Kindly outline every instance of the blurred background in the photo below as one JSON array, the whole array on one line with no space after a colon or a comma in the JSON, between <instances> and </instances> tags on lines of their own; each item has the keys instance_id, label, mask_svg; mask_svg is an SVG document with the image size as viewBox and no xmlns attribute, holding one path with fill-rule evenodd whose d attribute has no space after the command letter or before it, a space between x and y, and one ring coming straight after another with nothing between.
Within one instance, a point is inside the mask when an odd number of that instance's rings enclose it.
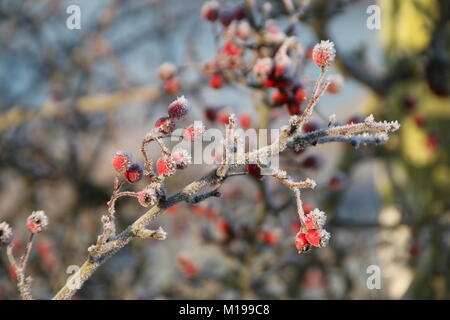
<instances>
[{"instance_id":1,"label":"blurred background","mask_svg":"<svg viewBox=\"0 0 450 320\"><path fill-rule=\"evenodd\" d=\"M294 245L296 210L290 191L267 178L259 181L247 176L228 179L224 185L222 199L213 198L196 205L181 204L171 208L154 223L169 232L166 241L135 240L102 266L76 295L78 299L238 299L244 298L291 299L450 299L450 180L449 157L450 79L450 4L447 0L312 1L296 27L297 37L305 48L321 39L333 39L338 51L332 73L339 73L346 79L340 94L323 96L314 117L323 127L331 113L341 122L373 113L376 119L401 122L401 127L384 146L355 148L341 144L329 144L311 148L299 155L288 150L281 158L282 167L294 175L316 179L318 188L304 193L304 200L313 208L317 207L326 212L332 238L329 247L298 255ZM194 107L184 125L201 118L208 128L223 128L223 124L205 117L205 110L221 107L238 115L250 115L252 125L258 126L260 109L255 109L255 91L234 83L217 90L211 87L200 69L201 63L215 56L215 37L221 27L203 20L200 11L204 0L122 0L74 1L48 0L30 1L0 0L0 221L7 221L14 229L17 256L22 252L27 238L25 220L32 210L43 209L49 217L49 229L38 236L28 270L34 279L33 292L35 298L51 298L68 278L67 266L82 264L101 229L100 218L112 193L114 173L110 160L116 150L130 150L138 161L141 139L166 112L167 105L178 95L184 94ZM17 289L3 247L0 251L0 299L18 299ZM146 211L133 198L118 201L117 213L120 229L124 228ZM175 192L212 167L193 165L167 180L168 193ZM180 67L179 88L169 88L158 80L156 70L165 61ZM67 29L67 6L78 5L81 13L81 29ZM381 29L370 30L366 23L370 4L381 8ZM277 128L287 120L289 114L267 107L270 127ZM367 288L368 266L380 267L381 289ZM281 26L287 25L286 13L280 1L272 2L271 17ZM321 166L306 169L302 161L312 155L322 158ZM306 84L317 76L317 70L305 68ZM240 1L219 1L236 5Z\"/></svg>"}]
</instances>

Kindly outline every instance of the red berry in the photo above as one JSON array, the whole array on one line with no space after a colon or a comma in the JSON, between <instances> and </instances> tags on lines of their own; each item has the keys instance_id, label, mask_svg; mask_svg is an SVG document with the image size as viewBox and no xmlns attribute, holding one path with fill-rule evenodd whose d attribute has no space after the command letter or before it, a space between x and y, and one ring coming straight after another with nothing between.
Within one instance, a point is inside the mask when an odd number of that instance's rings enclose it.
<instances>
[{"instance_id":1,"label":"red berry","mask_svg":"<svg viewBox=\"0 0 450 320\"><path fill-rule=\"evenodd\" d=\"M414 122L415 122L417 126L422 127L426 122L426 117L421 114L416 113L416 114L413 115Z\"/></svg>"},{"instance_id":2,"label":"red berry","mask_svg":"<svg viewBox=\"0 0 450 320\"><path fill-rule=\"evenodd\" d=\"M132 183L134 183L138 181L142 178L143 174L143 168L141 164L139 163L134 163L129 166L129 167L123 174L125 179L129 182Z\"/></svg>"},{"instance_id":3,"label":"red berry","mask_svg":"<svg viewBox=\"0 0 450 320\"><path fill-rule=\"evenodd\" d=\"M222 232L225 234L228 234L230 230L230 227L228 222L224 219L219 219L219 221L217 223L217 228Z\"/></svg>"},{"instance_id":4,"label":"red berry","mask_svg":"<svg viewBox=\"0 0 450 320\"><path fill-rule=\"evenodd\" d=\"M234 18L234 14L232 9L230 6L226 6L219 9L218 17L221 24L225 27L229 26L233 20Z\"/></svg>"},{"instance_id":5,"label":"red berry","mask_svg":"<svg viewBox=\"0 0 450 320\"><path fill-rule=\"evenodd\" d=\"M178 79L176 78L172 78L167 80L166 80L164 84L164 88L167 94L173 95L180 91L180 84Z\"/></svg>"},{"instance_id":6,"label":"red berry","mask_svg":"<svg viewBox=\"0 0 450 320\"><path fill-rule=\"evenodd\" d=\"M339 93L342 87L344 82L344 78L340 75L339 74L335 74L333 75L332 75L328 78L329 84L326 91L331 94L335 94Z\"/></svg>"},{"instance_id":7,"label":"red berry","mask_svg":"<svg viewBox=\"0 0 450 320\"><path fill-rule=\"evenodd\" d=\"M305 233L299 232L298 232L295 238L295 245L298 251L305 251L308 247L309 245L307 239L306 241L306 237Z\"/></svg>"},{"instance_id":8,"label":"red berry","mask_svg":"<svg viewBox=\"0 0 450 320\"><path fill-rule=\"evenodd\" d=\"M200 121L195 121L195 123L191 125L184 129L183 134L183 138L188 141L193 141L201 137L202 137L203 133L204 133L205 129L202 122Z\"/></svg>"},{"instance_id":9,"label":"red berry","mask_svg":"<svg viewBox=\"0 0 450 320\"><path fill-rule=\"evenodd\" d=\"M364 119L359 115L355 115L353 116L346 121L347 126L348 125L360 123L364 121Z\"/></svg>"},{"instance_id":10,"label":"red berry","mask_svg":"<svg viewBox=\"0 0 450 320\"><path fill-rule=\"evenodd\" d=\"M290 115L295 115L299 114L301 110L300 103L296 101L290 101L287 105L288 111Z\"/></svg>"},{"instance_id":11,"label":"red berry","mask_svg":"<svg viewBox=\"0 0 450 320\"><path fill-rule=\"evenodd\" d=\"M191 163L191 157L188 151L184 149L179 149L175 151L174 151L171 156L175 162L177 170L178 169L183 169L187 167L187 165Z\"/></svg>"},{"instance_id":12,"label":"red berry","mask_svg":"<svg viewBox=\"0 0 450 320\"><path fill-rule=\"evenodd\" d=\"M197 266L193 263L186 257L182 255L180 255L177 260L178 265L181 269L185 275L191 277L196 275L198 271L198 270Z\"/></svg>"},{"instance_id":13,"label":"red berry","mask_svg":"<svg viewBox=\"0 0 450 320\"><path fill-rule=\"evenodd\" d=\"M288 98L286 94L285 94L278 89L274 91L271 96L272 104L274 106L280 106L284 105L287 102Z\"/></svg>"},{"instance_id":14,"label":"red berry","mask_svg":"<svg viewBox=\"0 0 450 320\"><path fill-rule=\"evenodd\" d=\"M222 75L220 73L216 73L212 75L210 79L209 84L212 88L218 89L222 87L224 83L224 79Z\"/></svg>"},{"instance_id":15,"label":"red berry","mask_svg":"<svg viewBox=\"0 0 450 320\"><path fill-rule=\"evenodd\" d=\"M217 121L219 121L219 122L224 124L228 124L229 120L229 114L226 112L222 110L220 110L217 114Z\"/></svg>"},{"instance_id":16,"label":"red berry","mask_svg":"<svg viewBox=\"0 0 450 320\"><path fill-rule=\"evenodd\" d=\"M265 78L263 81L263 85L266 87L277 87L277 82L274 80L270 78Z\"/></svg>"},{"instance_id":17,"label":"red berry","mask_svg":"<svg viewBox=\"0 0 450 320\"><path fill-rule=\"evenodd\" d=\"M438 140L436 134L433 132L428 132L427 135L426 141L426 145L429 149L433 150L434 149L438 146Z\"/></svg>"},{"instance_id":18,"label":"red berry","mask_svg":"<svg viewBox=\"0 0 450 320\"><path fill-rule=\"evenodd\" d=\"M319 124L317 122L313 121L308 121L310 122L306 122L302 127L302 130L306 133L315 131L319 129Z\"/></svg>"},{"instance_id":19,"label":"red berry","mask_svg":"<svg viewBox=\"0 0 450 320\"><path fill-rule=\"evenodd\" d=\"M234 13L233 11L234 16L234 19L239 20L241 20L245 18L245 8L243 4L239 4L234 7Z\"/></svg>"},{"instance_id":20,"label":"red berry","mask_svg":"<svg viewBox=\"0 0 450 320\"><path fill-rule=\"evenodd\" d=\"M239 123L242 128L247 129L250 127L251 123L251 118L248 114L244 113L242 113L239 117Z\"/></svg>"},{"instance_id":21,"label":"red berry","mask_svg":"<svg viewBox=\"0 0 450 320\"><path fill-rule=\"evenodd\" d=\"M341 189L346 180L346 176L345 174L341 172L337 172L337 173L333 175L329 181L329 187L334 190Z\"/></svg>"},{"instance_id":22,"label":"red berry","mask_svg":"<svg viewBox=\"0 0 450 320\"><path fill-rule=\"evenodd\" d=\"M179 97L168 106L168 114L170 118L175 119L180 119L185 116L189 112L191 107L187 100L184 96L180 96L182 97Z\"/></svg>"},{"instance_id":23,"label":"red berry","mask_svg":"<svg viewBox=\"0 0 450 320\"><path fill-rule=\"evenodd\" d=\"M112 165L117 172L119 172L125 169L130 165L131 161L131 153L124 151L117 151L113 157L112 160Z\"/></svg>"},{"instance_id":24,"label":"red berry","mask_svg":"<svg viewBox=\"0 0 450 320\"><path fill-rule=\"evenodd\" d=\"M315 229L310 229L306 231L305 237L308 243L314 246L319 246L321 238L320 232Z\"/></svg>"},{"instance_id":25,"label":"red berry","mask_svg":"<svg viewBox=\"0 0 450 320\"><path fill-rule=\"evenodd\" d=\"M323 39L322 41L314 46L312 54L312 58L315 64L320 67L323 68L329 65L333 59L334 59L335 55L334 43L328 40L324 41Z\"/></svg>"},{"instance_id":26,"label":"red berry","mask_svg":"<svg viewBox=\"0 0 450 320\"><path fill-rule=\"evenodd\" d=\"M278 240L277 236L274 232L266 230L265 231L261 231L258 235L258 238L263 242L270 245L276 244Z\"/></svg>"},{"instance_id":27,"label":"red berry","mask_svg":"<svg viewBox=\"0 0 450 320\"><path fill-rule=\"evenodd\" d=\"M243 53L244 52L242 48L238 47L235 43L231 41L226 41L223 46L223 50L227 55L236 56L241 56Z\"/></svg>"},{"instance_id":28,"label":"red berry","mask_svg":"<svg viewBox=\"0 0 450 320\"><path fill-rule=\"evenodd\" d=\"M305 202L303 202L302 205L303 210L305 214L306 215L307 215L311 212L312 208L312 207L309 203Z\"/></svg>"},{"instance_id":29,"label":"red berry","mask_svg":"<svg viewBox=\"0 0 450 320\"><path fill-rule=\"evenodd\" d=\"M262 177L261 172L261 168L256 164L246 164L246 169L249 175L250 175L256 179L261 179Z\"/></svg>"},{"instance_id":30,"label":"red berry","mask_svg":"<svg viewBox=\"0 0 450 320\"><path fill-rule=\"evenodd\" d=\"M305 168L316 169L320 168L323 162L323 159L318 155L310 155L302 162L302 166Z\"/></svg>"},{"instance_id":31,"label":"red berry","mask_svg":"<svg viewBox=\"0 0 450 320\"><path fill-rule=\"evenodd\" d=\"M34 211L27 219L27 227L31 233L39 233L46 229L48 225L48 218L45 214L44 211Z\"/></svg>"},{"instance_id":32,"label":"red berry","mask_svg":"<svg viewBox=\"0 0 450 320\"><path fill-rule=\"evenodd\" d=\"M307 92L305 88L301 86L295 88L294 93L295 100L298 102L302 102L302 101L306 100L307 96Z\"/></svg>"},{"instance_id":33,"label":"red berry","mask_svg":"<svg viewBox=\"0 0 450 320\"><path fill-rule=\"evenodd\" d=\"M204 109L204 114L207 119L211 121L215 121L217 116L218 110L216 108L208 107Z\"/></svg>"},{"instance_id":34,"label":"red berry","mask_svg":"<svg viewBox=\"0 0 450 320\"><path fill-rule=\"evenodd\" d=\"M167 176L173 175L175 173L176 165L176 164L173 158L168 156L164 156L156 161L156 170L158 174L158 175Z\"/></svg>"},{"instance_id":35,"label":"red berry","mask_svg":"<svg viewBox=\"0 0 450 320\"><path fill-rule=\"evenodd\" d=\"M215 1L209 1L205 3L204 4L201 9L201 14L203 18L209 21L213 21L217 20L218 16L219 4Z\"/></svg>"},{"instance_id":36,"label":"red berry","mask_svg":"<svg viewBox=\"0 0 450 320\"><path fill-rule=\"evenodd\" d=\"M158 119L155 124L155 127L158 128L158 131L163 134L167 134L172 133L175 128L175 122L169 117L162 117Z\"/></svg>"}]
</instances>

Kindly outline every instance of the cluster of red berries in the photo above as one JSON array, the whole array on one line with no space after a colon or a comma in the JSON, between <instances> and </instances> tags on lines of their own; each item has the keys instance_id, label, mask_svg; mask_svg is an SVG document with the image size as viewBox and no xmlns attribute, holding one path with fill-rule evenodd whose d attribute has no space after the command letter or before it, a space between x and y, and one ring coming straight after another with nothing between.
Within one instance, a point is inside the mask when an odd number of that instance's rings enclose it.
<instances>
[{"instance_id":1,"label":"cluster of red berries","mask_svg":"<svg viewBox=\"0 0 450 320\"><path fill-rule=\"evenodd\" d=\"M305 252L309 250L311 246L322 247L326 246L329 243L330 235L326 230L322 229L326 221L326 217L324 213L318 209L314 209L307 214L305 212L305 218L301 225L300 231L297 234L295 238L295 244L299 252Z\"/></svg>"},{"instance_id":2,"label":"cluster of red berries","mask_svg":"<svg viewBox=\"0 0 450 320\"><path fill-rule=\"evenodd\" d=\"M142 179L143 173L143 165L137 162L132 162L132 156L130 152L124 151L119 151L115 153L112 159L112 165L117 172L122 172L125 180L131 183L137 182Z\"/></svg>"}]
</instances>

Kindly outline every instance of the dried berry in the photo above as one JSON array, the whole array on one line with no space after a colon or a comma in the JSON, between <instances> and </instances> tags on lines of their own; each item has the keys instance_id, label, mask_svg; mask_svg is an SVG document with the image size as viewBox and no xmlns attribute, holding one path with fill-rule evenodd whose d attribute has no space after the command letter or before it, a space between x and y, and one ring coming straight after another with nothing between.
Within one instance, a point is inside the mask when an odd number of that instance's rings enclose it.
<instances>
[{"instance_id":1,"label":"dried berry","mask_svg":"<svg viewBox=\"0 0 450 320\"><path fill-rule=\"evenodd\" d=\"M39 233L46 229L48 225L48 218L45 214L44 211L34 211L27 219L27 227L31 233Z\"/></svg>"},{"instance_id":2,"label":"dried berry","mask_svg":"<svg viewBox=\"0 0 450 320\"><path fill-rule=\"evenodd\" d=\"M13 238L13 234L12 230L9 225L5 222L1 222L3 223L0 223L0 246L7 246L12 242Z\"/></svg>"},{"instance_id":3,"label":"dried berry","mask_svg":"<svg viewBox=\"0 0 450 320\"><path fill-rule=\"evenodd\" d=\"M162 117L157 120L155 124L155 127L158 128L158 131L163 134L168 134L172 133L175 128L176 125L174 121L169 117Z\"/></svg>"}]
</instances>

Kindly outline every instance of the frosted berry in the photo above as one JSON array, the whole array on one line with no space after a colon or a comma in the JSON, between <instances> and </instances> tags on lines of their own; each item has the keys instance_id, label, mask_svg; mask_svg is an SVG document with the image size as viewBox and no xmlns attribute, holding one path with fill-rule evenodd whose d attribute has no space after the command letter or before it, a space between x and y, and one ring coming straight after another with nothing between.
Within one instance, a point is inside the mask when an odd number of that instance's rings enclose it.
<instances>
[{"instance_id":1,"label":"frosted berry","mask_svg":"<svg viewBox=\"0 0 450 320\"><path fill-rule=\"evenodd\" d=\"M306 237L305 233L299 232L298 232L295 237L295 245L298 251L301 252L308 250L309 246L309 244L307 240L306 241Z\"/></svg>"},{"instance_id":2,"label":"frosted berry","mask_svg":"<svg viewBox=\"0 0 450 320\"><path fill-rule=\"evenodd\" d=\"M158 183L153 183L149 185L146 188L139 192L138 191L137 199L140 205L144 207L152 206L152 205L156 204L159 199L163 194L163 192L160 184Z\"/></svg>"},{"instance_id":3,"label":"frosted berry","mask_svg":"<svg viewBox=\"0 0 450 320\"><path fill-rule=\"evenodd\" d=\"M117 151L113 157L112 160L112 165L117 172L120 172L125 169L130 165L131 161L131 154L130 152L122 151Z\"/></svg>"},{"instance_id":4,"label":"frosted berry","mask_svg":"<svg viewBox=\"0 0 450 320\"><path fill-rule=\"evenodd\" d=\"M217 89L221 88L225 82L223 77L222 74L218 73L216 73L212 75L210 79L209 84L212 88Z\"/></svg>"},{"instance_id":5,"label":"frosted berry","mask_svg":"<svg viewBox=\"0 0 450 320\"><path fill-rule=\"evenodd\" d=\"M318 229L322 228L325 224L326 220L326 216L324 212L316 208L306 215L305 220L305 227L308 229Z\"/></svg>"},{"instance_id":6,"label":"frosted berry","mask_svg":"<svg viewBox=\"0 0 450 320\"><path fill-rule=\"evenodd\" d=\"M182 97L179 97L168 106L168 114L170 118L175 119L180 119L185 116L187 115L191 108L190 104L184 96L180 96Z\"/></svg>"},{"instance_id":7,"label":"frosted berry","mask_svg":"<svg viewBox=\"0 0 450 320\"><path fill-rule=\"evenodd\" d=\"M11 228L6 222L2 222L1 224L0 222L0 246L7 246L12 242L13 238L13 233Z\"/></svg>"},{"instance_id":8,"label":"frosted berry","mask_svg":"<svg viewBox=\"0 0 450 320\"><path fill-rule=\"evenodd\" d=\"M365 120L361 117L363 116L357 115L355 115L353 116L346 121L346 123L347 125L360 123L364 121Z\"/></svg>"},{"instance_id":9,"label":"frosted berry","mask_svg":"<svg viewBox=\"0 0 450 320\"><path fill-rule=\"evenodd\" d=\"M251 116L246 113L242 113L239 117L239 125L244 129L248 129L251 125Z\"/></svg>"},{"instance_id":10,"label":"frosted berry","mask_svg":"<svg viewBox=\"0 0 450 320\"><path fill-rule=\"evenodd\" d=\"M156 170L158 174L159 175L166 176L170 176L174 174L176 170L176 164L173 158L169 156L164 156L156 161Z\"/></svg>"},{"instance_id":11,"label":"frosted berry","mask_svg":"<svg viewBox=\"0 0 450 320\"><path fill-rule=\"evenodd\" d=\"M306 133L315 131L319 129L319 124L317 122L313 121L309 121L309 122L304 123L302 127L303 132L305 132Z\"/></svg>"},{"instance_id":12,"label":"frosted berry","mask_svg":"<svg viewBox=\"0 0 450 320\"><path fill-rule=\"evenodd\" d=\"M324 68L328 66L334 59L335 58L335 54L334 43L328 40L324 41L323 39L320 43L315 45L313 49L312 56L313 62L318 66L322 68Z\"/></svg>"},{"instance_id":13,"label":"frosted berry","mask_svg":"<svg viewBox=\"0 0 450 320\"><path fill-rule=\"evenodd\" d=\"M246 166L245 166L248 173L248 174L256 179L261 179L262 177L261 172L261 168L256 164L246 164Z\"/></svg>"},{"instance_id":14,"label":"frosted berry","mask_svg":"<svg viewBox=\"0 0 450 320\"><path fill-rule=\"evenodd\" d=\"M204 4L201 9L201 14L203 18L209 21L216 21L218 17L219 7L219 5L217 1L209 1L205 3Z\"/></svg>"},{"instance_id":15,"label":"frosted berry","mask_svg":"<svg viewBox=\"0 0 450 320\"><path fill-rule=\"evenodd\" d=\"M196 121L192 124L183 130L183 138L188 141L193 141L198 139L202 137L205 131L205 127L201 121Z\"/></svg>"},{"instance_id":16,"label":"frosted berry","mask_svg":"<svg viewBox=\"0 0 450 320\"><path fill-rule=\"evenodd\" d=\"M167 134L172 133L175 128L175 122L169 117L162 117L157 120L155 124L155 127L158 128L158 131L163 134Z\"/></svg>"},{"instance_id":17,"label":"frosted berry","mask_svg":"<svg viewBox=\"0 0 450 320\"><path fill-rule=\"evenodd\" d=\"M173 160L174 160L177 169L183 169L187 167L191 162L191 157L188 151L184 149L178 149L171 154Z\"/></svg>"},{"instance_id":18,"label":"frosted berry","mask_svg":"<svg viewBox=\"0 0 450 320\"><path fill-rule=\"evenodd\" d=\"M322 229L311 229L306 232L305 237L308 243L314 246L319 247L323 247L327 245L329 241L330 237L330 234L326 231Z\"/></svg>"},{"instance_id":19,"label":"frosted berry","mask_svg":"<svg viewBox=\"0 0 450 320\"><path fill-rule=\"evenodd\" d=\"M134 163L129 166L129 167L123 174L124 177L128 182L133 183L137 182L142 178L143 174L143 168L141 164L139 163Z\"/></svg>"},{"instance_id":20,"label":"frosted berry","mask_svg":"<svg viewBox=\"0 0 450 320\"><path fill-rule=\"evenodd\" d=\"M45 211L34 211L27 219L27 227L31 233L39 233L46 229L48 225L48 218L44 212Z\"/></svg>"}]
</instances>

